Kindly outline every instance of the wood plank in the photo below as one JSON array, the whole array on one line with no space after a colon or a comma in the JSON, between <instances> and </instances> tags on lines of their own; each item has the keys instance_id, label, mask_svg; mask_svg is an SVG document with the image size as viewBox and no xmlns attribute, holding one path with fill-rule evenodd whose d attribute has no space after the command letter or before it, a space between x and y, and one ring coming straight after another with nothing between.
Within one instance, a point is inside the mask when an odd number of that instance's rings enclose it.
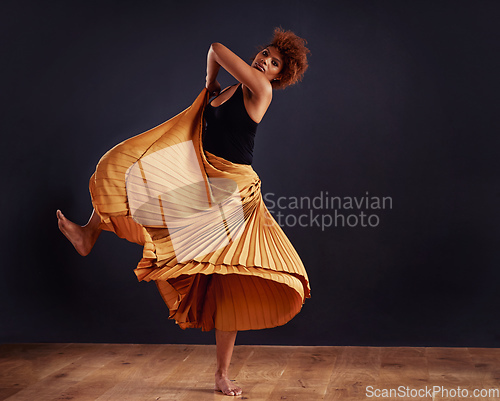
<instances>
[{"instance_id":1,"label":"wood plank","mask_svg":"<svg viewBox=\"0 0 500 401\"><path fill-rule=\"evenodd\" d=\"M250 399L254 401L351 400L367 399L366 386L381 389L395 388L402 386L412 389L437 386L450 390L460 388L472 391L476 389L500 391L500 349L472 348L372 347L290 347L268 346L235 346L230 373L244 390L241 399ZM38 400L115 401L149 400L153 401L228 400L226 396L213 390L216 361L215 345L144 345L122 344L0 344L0 400L17 401ZM452 393L435 395L434 400L444 401L458 398ZM499 400L499 393L480 396L481 400ZM413 400L430 400L412 396Z\"/></svg>"},{"instance_id":2,"label":"wood plank","mask_svg":"<svg viewBox=\"0 0 500 401\"><path fill-rule=\"evenodd\" d=\"M77 359L49 375L27 386L13 397L9 398L11 400L31 400L36 399L41 392L52 399L59 397L62 392L69 387L83 380L89 374L96 369L104 366L106 362L116 358L117 353L109 348L116 348L116 346L107 347L103 344L70 344L61 352L57 352L57 359L65 360L68 354Z\"/></svg>"},{"instance_id":3,"label":"wood plank","mask_svg":"<svg viewBox=\"0 0 500 401\"><path fill-rule=\"evenodd\" d=\"M204 400L214 400L223 399L227 400L227 397L220 392L214 391L216 364L216 346L212 345L208 347L212 350L205 360L205 366L200 367L199 375L197 375L195 383L190 386L186 382L186 389L182 397L177 398L179 401ZM247 361L249 357L253 355L255 346L235 346L229 370L229 378L237 378L240 371ZM242 387L244 393L246 389L244 385L236 379L234 379L238 385Z\"/></svg>"},{"instance_id":4,"label":"wood plank","mask_svg":"<svg viewBox=\"0 0 500 401\"><path fill-rule=\"evenodd\" d=\"M213 394L213 370L215 370L215 346L209 345L191 345L183 347L187 350L174 357L169 359L171 365L168 370L165 370L149 388L145 389L143 399L176 400L181 400L187 394L191 392L199 397L190 399L201 399L197 394L204 391L207 394ZM210 368L212 371L212 377L207 373Z\"/></svg>"},{"instance_id":5,"label":"wood plank","mask_svg":"<svg viewBox=\"0 0 500 401\"><path fill-rule=\"evenodd\" d=\"M95 399L100 401L107 400L131 400L136 399L143 393L148 391L164 379L164 374L173 368L168 365L171 363L175 366L178 362L183 359L193 351L193 346L184 346L168 347L168 349L163 345L156 345L144 350L138 354L138 358L132 359L128 358L126 361L129 365L130 369L127 375L121 377L120 382L106 391L103 395Z\"/></svg>"},{"instance_id":6,"label":"wood plank","mask_svg":"<svg viewBox=\"0 0 500 401\"><path fill-rule=\"evenodd\" d=\"M10 388L0 388L0 400L4 400L8 398L13 395L22 390L22 388L18 388L12 387Z\"/></svg>"},{"instance_id":7,"label":"wood plank","mask_svg":"<svg viewBox=\"0 0 500 401\"><path fill-rule=\"evenodd\" d=\"M242 386L245 396L254 400L268 400L276 386L280 383L280 379L285 371L290 357L290 348L282 346L255 346L252 353L248 358L245 365L241 368L236 378L238 384Z\"/></svg>"},{"instance_id":8,"label":"wood plank","mask_svg":"<svg viewBox=\"0 0 500 401\"><path fill-rule=\"evenodd\" d=\"M80 401L92 401L96 400L108 391L118 385L129 377L136 368L137 365L141 365L143 361L158 352L160 346L154 345L122 345L118 344L114 345L107 344L103 347L109 355L109 359L99 366L92 370L81 380L67 387L60 394L58 399L74 399Z\"/></svg>"},{"instance_id":9,"label":"wood plank","mask_svg":"<svg viewBox=\"0 0 500 401\"><path fill-rule=\"evenodd\" d=\"M63 356L55 358L54 355L65 355L63 350L71 345L69 344L2 344L0 348L0 387L5 388L15 386L21 389L34 382L41 379L49 374L74 360L76 356L70 356L69 360Z\"/></svg>"},{"instance_id":10,"label":"wood plank","mask_svg":"<svg viewBox=\"0 0 500 401\"><path fill-rule=\"evenodd\" d=\"M366 386L377 384L380 368L380 358L381 348L377 347L339 347L339 351L332 372L326 393L325 392L324 400L335 400L339 399L348 400L357 400L366 398Z\"/></svg>"},{"instance_id":11,"label":"wood plank","mask_svg":"<svg viewBox=\"0 0 500 401\"><path fill-rule=\"evenodd\" d=\"M500 349L472 348L467 348L472 362L477 372L477 377L485 384L492 385L500 383Z\"/></svg>"},{"instance_id":12,"label":"wood plank","mask_svg":"<svg viewBox=\"0 0 500 401\"><path fill-rule=\"evenodd\" d=\"M423 389L430 384L428 366L424 348L393 347L389 348L381 348L380 355L380 370L377 382L383 383L386 388L400 389L401 386L406 387L405 391L416 389L418 390Z\"/></svg>"},{"instance_id":13,"label":"wood plank","mask_svg":"<svg viewBox=\"0 0 500 401\"><path fill-rule=\"evenodd\" d=\"M463 398L449 393L451 391L456 391L457 387L464 388L471 391L481 385L480 378L467 348L446 348L437 347L433 348L427 348L425 353L429 371L429 379L433 386L443 389L435 394L436 399L443 400Z\"/></svg>"},{"instance_id":14,"label":"wood plank","mask_svg":"<svg viewBox=\"0 0 500 401\"><path fill-rule=\"evenodd\" d=\"M325 396L336 360L337 356L340 352L340 348L334 347L293 347L285 370L278 384L270 395L269 400L297 400L301 401L306 399L313 400L321 400Z\"/></svg>"}]
</instances>

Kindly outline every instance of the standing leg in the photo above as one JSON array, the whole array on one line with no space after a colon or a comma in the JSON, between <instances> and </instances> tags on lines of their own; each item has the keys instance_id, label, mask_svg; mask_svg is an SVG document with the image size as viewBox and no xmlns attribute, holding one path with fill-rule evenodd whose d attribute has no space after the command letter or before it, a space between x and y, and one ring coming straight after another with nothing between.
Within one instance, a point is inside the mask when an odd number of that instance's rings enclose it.
<instances>
[{"instance_id":1,"label":"standing leg","mask_svg":"<svg viewBox=\"0 0 500 401\"><path fill-rule=\"evenodd\" d=\"M73 245L80 255L85 256L89 254L102 230L100 226L101 221L94 209L88 222L85 226L80 226L72 222L65 217L59 209L56 213L58 220L58 226L61 231Z\"/></svg>"},{"instance_id":2,"label":"standing leg","mask_svg":"<svg viewBox=\"0 0 500 401\"><path fill-rule=\"evenodd\" d=\"M228 377L228 370L232 355L237 332L238 331L222 331L216 329L217 366L217 370L215 374L215 390L221 391L224 395L230 395L234 396L241 395L242 389L230 381Z\"/></svg>"}]
</instances>

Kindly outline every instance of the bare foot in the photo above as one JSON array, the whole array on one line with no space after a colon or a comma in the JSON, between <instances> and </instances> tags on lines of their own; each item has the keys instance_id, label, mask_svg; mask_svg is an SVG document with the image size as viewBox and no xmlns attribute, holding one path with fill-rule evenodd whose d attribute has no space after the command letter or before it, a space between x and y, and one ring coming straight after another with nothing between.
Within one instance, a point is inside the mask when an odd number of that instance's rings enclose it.
<instances>
[{"instance_id":1,"label":"bare foot","mask_svg":"<svg viewBox=\"0 0 500 401\"><path fill-rule=\"evenodd\" d=\"M98 237L99 233L85 226L80 226L72 222L65 217L59 209L56 213L58 220L58 226L60 230L73 245L80 255L85 256L89 254Z\"/></svg>"},{"instance_id":2,"label":"bare foot","mask_svg":"<svg viewBox=\"0 0 500 401\"><path fill-rule=\"evenodd\" d=\"M216 374L215 379L215 385L214 390L219 391L220 391L225 395L233 396L237 396L242 394L242 389L226 377L221 376Z\"/></svg>"}]
</instances>

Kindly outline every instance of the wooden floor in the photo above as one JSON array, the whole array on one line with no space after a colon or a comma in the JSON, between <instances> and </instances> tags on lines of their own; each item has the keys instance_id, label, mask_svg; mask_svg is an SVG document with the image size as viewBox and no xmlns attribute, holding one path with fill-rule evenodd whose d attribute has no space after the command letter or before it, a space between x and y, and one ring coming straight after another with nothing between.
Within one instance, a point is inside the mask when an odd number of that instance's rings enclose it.
<instances>
[{"instance_id":1,"label":"wooden floor","mask_svg":"<svg viewBox=\"0 0 500 401\"><path fill-rule=\"evenodd\" d=\"M213 377L215 366L215 346L203 345L132 345L110 344L0 344L0 400L18 400L41 401L50 400L105 401L149 400L153 401L180 400L198 401L228 399L307 401L322 400L359 400L378 399L447 400L464 398L484 400L500 400L500 349L458 348L342 347L241 346L235 348L231 370L232 376L243 389L243 396L229 397L213 391ZM430 392L437 385L434 397L424 393L426 385ZM468 389L468 395L451 393L461 389ZM484 392L474 397L473 390ZM393 397L381 392L391 390ZM406 393L393 394L398 388Z\"/></svg>"}]
</instances>

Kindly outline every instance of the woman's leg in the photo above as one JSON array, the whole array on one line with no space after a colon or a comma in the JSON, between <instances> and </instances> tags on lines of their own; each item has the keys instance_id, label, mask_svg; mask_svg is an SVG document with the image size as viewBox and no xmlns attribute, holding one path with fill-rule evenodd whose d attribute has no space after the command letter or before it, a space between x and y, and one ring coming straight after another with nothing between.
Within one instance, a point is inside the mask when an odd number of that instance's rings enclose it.
<instances>
[{"instance_id":1,"label":"woman's leg","mask_svg":"<svg viewBox=\"0 0 500 401\"><path fill-rule=\"evenodd\" d=\"M221 391L223 394L235 396L242 394L242 389L230 381L228 377L228 371L233 351L237 331L222 331L216 329L217 366L217 370L215 374L215 389Z\"/></svg>"},{"instance_id":2,"label":"woman's leg","mask_svg":"<svg viewBox=\"0 0 500 401\"><path fill-rule=\"evenodd\" d=\"M80 226L72 222L65 217L59 209L56 213L58 220L58 226L61 231L73 245L80 255L85 256L89 254L102 230L100 226L101 220L97 213L93 210L90 218L88 222L85 226Z\"/></svg>"}]
</instances>

